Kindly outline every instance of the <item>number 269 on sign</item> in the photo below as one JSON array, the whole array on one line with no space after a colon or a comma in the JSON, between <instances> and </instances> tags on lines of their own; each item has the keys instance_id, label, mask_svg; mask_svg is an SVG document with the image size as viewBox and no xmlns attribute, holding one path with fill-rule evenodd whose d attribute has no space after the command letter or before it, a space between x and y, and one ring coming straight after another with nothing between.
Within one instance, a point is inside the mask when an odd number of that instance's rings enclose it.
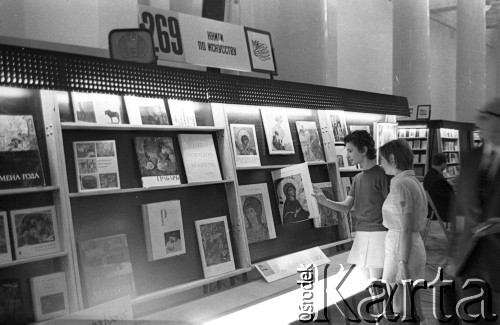
<instances>
[{"instance_id":1,"label":"number 269 on sign","mask_svg":"<svg viewBox=\"0 0 500 325\"><path fill-rule=\"evenodd\" d=\"M185 57L181 34L178 13L144 6L140 6L139 11L139 24L141 28L144 28L149 30L153 36L156 54L159 60L164 60L181 62L185 62Z\"/></svg>"}]
</instances>

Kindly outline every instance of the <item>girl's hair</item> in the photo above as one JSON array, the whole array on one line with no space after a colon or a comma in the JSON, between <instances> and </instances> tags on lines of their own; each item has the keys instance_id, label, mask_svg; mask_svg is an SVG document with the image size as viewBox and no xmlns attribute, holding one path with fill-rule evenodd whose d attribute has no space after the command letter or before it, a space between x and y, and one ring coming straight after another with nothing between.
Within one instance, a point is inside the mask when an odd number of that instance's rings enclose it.
<instances>
[{"instance_id":1,"label":"girl's hair","mask_svg":"<svg viewBox=\"0 0 500 325\"><path fill-rule=\"evenodd\" d=\"M372 136L365 130L356 130L346 136L344 139L345 144L352 143L359 151L363 151L363 147L366 147L367 149L366 155L368 159L372 160L376 158L376 153L374 140Z\"/></svg>"},{"instance_id":2,"label":"girl's hair","mask_svg":"<svg viewBox=\"0 0 500 325\"><path fill-rule=\"evenodd\" d=\"M403 139L397 139L389 142L380 147L380 153L387 161L391 161L389 159L390 155L393 155L397 169L402 171L409 170L413 168L413 152L407 141Z\"/></svg>"}]
</instances>

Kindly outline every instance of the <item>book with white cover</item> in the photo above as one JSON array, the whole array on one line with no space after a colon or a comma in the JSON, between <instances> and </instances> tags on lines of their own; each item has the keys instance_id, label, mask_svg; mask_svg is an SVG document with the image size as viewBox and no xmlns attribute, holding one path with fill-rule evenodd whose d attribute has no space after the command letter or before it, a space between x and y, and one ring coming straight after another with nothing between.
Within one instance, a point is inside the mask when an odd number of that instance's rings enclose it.
<instances>
[{"instance_id":1,"label":"book with white cover","mask_svg":"<svg viewBox=\"0 0 500 325\"><path fill-rule=\"evenodd\" d=\"M120 183L117 156L115 140L104 140L100 141L85 141L73 143L76 168L78 188L78 192L84 192L100 190L120 189Z\"/></svg>"},{"instance_id":2,"label":"book with white cover","mask_svg":"<svg viewBox=\"0 0 500 325\"><path fill-rule=\"evenodd\" d=\"M31 293L35 318L36 321L42 321L70 314L69 313L69 309L68 296L66 282L66 277L64 272L54 273L30 278Z\"/></svg>"},{"instance_id":3,"label":"book with white cover","mask_svg":"<svg viewBox=\"0 0 500 325\"><path fill-rule=\"evenodd\" d=\"M0 264L7 263L12 261L12 256L10 242L9 230L7 216L7 211L0 211Z\"/></svg>"},{"instance_id":4,"label":"book with white cover","mask_svg":"<svg viewBox=\"0 0 500 325\"><path fill-rule=\"evenodd\" d=\"M257 138L255 130L255 125L251 124L231 124L230 126L232 138L233 147L235 156L236 167L248 167L261 166L258 146L257 142Z\"/></svg>"},{"instance_id":5,"label":"book with white cover","mask_svg":"<svg viewBox=\"0 0 500 325\"><path fill-rule=\"evenodd\" d=\"M270 155L281 155L294 154L295 152L293 144L292 136L286 111L287 110L275 108L262 108L261 112L267 143Z\"/></svg>"},{"instance_id":6,"label":"book with white cover","mask_svg":"<svg viewBox=\"0 0 500 325\"><path fill-rule=\"evenodd\" d=\"M278 201L278 205L283 225L284 224L299 222L312 218L320 218L317 201L313 195L314 192L307 163L303 163L276 170L271 172L275 191Z\"/></svg>"},{"instance_id":7,"label":"book with white cover","mask_svg":"<svg viewBox=\"0 0 500 325\"><path fill-rule=\"evenodd\" d=\"M221 216L207 219L197 220L196 219L195 224L201 258L204 275L206 278L215 276L235 270L235 264L232 249L227 220L227 216Z\"/></svg>"},{"instance_id":8,"label":"book with white cover","mask_svg":"<svg viewBox=\"0 0 500 325\"><path fill-rule=\"evenodd\" d=\"M192 127L197 126L194 107L195 105L193 102L180 100L168 99L168 106L173 126L177 126Z\"/></svg>"},{"instance_id":9,"label":"book with white cover","mask_svg":"<svg viewBox=\"0 0 500 325\"><path fill-rule=\"evenodd\" d=\"M104 94L71 92L71 95L74 113L75 122L80 123L114 124L122 124L122 116L121 114L123 110L121 97L117 95Z\"/></svg>"},{"instance_id":10,"label":"book with white cover","mask_svg":"<svg viewBox=\"0 0 500 325\"><path fill-rule=\"evenodd\" d=\"M179 255L186 253L185 241L183 227L180 201L178 200L160 202L145 204L142 205L142 210L148 261L152 261Z\"/></svg>"},{"instance_id":11,"label":"book with white cover","mask_svg":"<svg viewBox=\"0 0 500 325\"><path fill-rule=\"evenodd\" d=\"M222 179L212 134L179 134L178 138L188 183L212 181L217 181Z\"/></svg>"},{"instance_id":12,"label":"book with white cover","mask_svg":"<svg viewBox=\"0 0 500 325\"><path fill-rule=\"evenodd\" d=\"M145 98L133 96L124 96L125 104L130 125L168 125L169 123L164 100L159 98Z\"/></svg>"},{"instance_id":13,"label":"book with white cover","mask_svg":"<svg viewBox=\"0 0 500 325\"><path fill-rule=\"evenodd\" d=\"M274 224L267 184L268 183L262 183L258 184L240 185L238 189L240 196L248 242L249 244L271 239L276 238L276 234Z\"/></svg>"},{"instance_id":14,"label":"book with white cover","mask_svg":"<svg viewBox=\"0 0 500 325\"><path fill-rule=\"evenodd\" d=\"M33 208L14 210L10 211L13 240L13 247L15 258L19 260L37 256L59 252L60 250L60 244L55 206L46 206Z\"/></svg>"},{"instance_id":15,"label":"book with white cover","mask_svg":"<svg viewBox=\"0 0 500 325\"><path fill-rule=\"evenodd\" d=\"M296 121L296 126L299 137L301 147L305 162L316 162L325 161L322 147L317 127L316 122L312 121Z\"/></svg>"}]
</instances>

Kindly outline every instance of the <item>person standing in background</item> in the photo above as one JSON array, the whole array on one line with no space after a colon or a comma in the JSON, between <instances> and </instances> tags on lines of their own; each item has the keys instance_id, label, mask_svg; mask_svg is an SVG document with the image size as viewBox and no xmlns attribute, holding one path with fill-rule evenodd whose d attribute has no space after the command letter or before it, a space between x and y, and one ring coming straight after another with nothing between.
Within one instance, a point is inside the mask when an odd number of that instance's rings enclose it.
<instances>
[{"instance_id":1,"label":"person standing in background","mask_svg":"<svg viewBox=\"0 0 500 325\"><path fill-rule=\"evenodd\" d=\"M439 215L444 222L452 222L449 220L448 211L451 203L454 199L455 194L453 188L443 175L443 172L446 167L446 156L442 153L437 153L433 155L431 160L432 166L425 176L423 183L424 189L427 191L435 206Z\"/></svg>"}]
</instances>

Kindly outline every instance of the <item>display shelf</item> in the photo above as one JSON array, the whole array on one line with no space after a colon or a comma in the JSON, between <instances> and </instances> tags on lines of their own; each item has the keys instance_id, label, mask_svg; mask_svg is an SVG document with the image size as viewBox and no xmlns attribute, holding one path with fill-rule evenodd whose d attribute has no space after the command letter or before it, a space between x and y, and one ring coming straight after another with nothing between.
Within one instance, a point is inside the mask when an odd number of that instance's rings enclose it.
<instances>
[{"instance_id":1,"label":"display shelf","mask_svg":"<svg viewBox=\"0 0 500 325\"><path fill-rule=\"evenodd\" d=\"M326 250L335 247L355 241L354 240L354 238L347 238L349 239L341 240L336 242L323 245L322 245L318 247L322 250Z\"/></svg>"},{"instance_id":2,"label":"display shelf","mask_svg":"<svg viewBox=\"0 0 500 325\"><path fill-rule=\"evenodd\" d=\"M457 150L444 150L441 152L446 153L451 153L449 152L454 153L455 152L459 153L461 151Z\"/></svg>"},{"instance_id":3,"label":"display shelf","mask_svg":"<svg viewBox=\"0 0 500 325\"><path fill-rule=\"evenodd\" d=\"M274 169L278 169L288 167L294 165L292 164L285 164L281 165L269 165L263 166L243 167L237 167L236 169L237 171L254 170L261 170ZM306 163L310 166L321 166L329 164L333 164L335 162L308 162Z\"/></svg>"},{"instance_id":4,"label":"display shelf","mask_svg":"<svg viewBox=\"0 0 500 325\"><path fill-rule=\"evenodd\" d=\"M339 167L339 172L359 172L363 171L362 169L354 168L343 167Z\"/></svg>"},{"instance_id":5,"label":"display shelf","mask_svg":"<svg viewBox=\"0 0 500 325\"><path fill-rule=\"evenodd\" d=\"M191 132L213 132L225 130L221 127L209 126L186 127L167 125L141 125L119 124L113 124L115 125L108 124L82 123L66 122L62 122L61 126L63 130L98 130L121 131L161 131L184 132L186 131Z\"/></svg>"},{"instance_id":6,"label":"display shelf","mask_svg":"<svg viewBox=\"0 0 500 325\"><path fill-rule=\"evenodd\" d=\"M42 255L30 258L20 260L16 260L11 262L4 263L0 265L0 269L25 264L51 259L67 256L69 252L65 251L64 251L59 252L50 254Z\"/></svg>"},{"instance_id":7,"label":"display shelf","mask_svg":"<svg viewBox=\"0 0 500 325\"><path fill-rule=\"evenodd\" d=\"M73 193L68 194L71 198L82 197L96 196L105 195L122 194L142 192L163 190L176 189L199 186L215 185L216 184L233 183L234 180L229 179L227 180L214 181L206 182L197 182L166 186L161 186L145 188L135 188L112 190L100 190L87 192Z\"/></svg>"},{"instance_id":8,"label":"display shelf","mask_svg":"<svg viewBox=\"0 0 500 325\"><path fill-rule=\"evenodd\" d=\"M0 190L0 196L16 195L21 194L26 194L35 193L46 192L57 191L61 188L58 186L46 186L42 187L32 187L28 188L8 189Z\"/></svg>"}]
</instances>

